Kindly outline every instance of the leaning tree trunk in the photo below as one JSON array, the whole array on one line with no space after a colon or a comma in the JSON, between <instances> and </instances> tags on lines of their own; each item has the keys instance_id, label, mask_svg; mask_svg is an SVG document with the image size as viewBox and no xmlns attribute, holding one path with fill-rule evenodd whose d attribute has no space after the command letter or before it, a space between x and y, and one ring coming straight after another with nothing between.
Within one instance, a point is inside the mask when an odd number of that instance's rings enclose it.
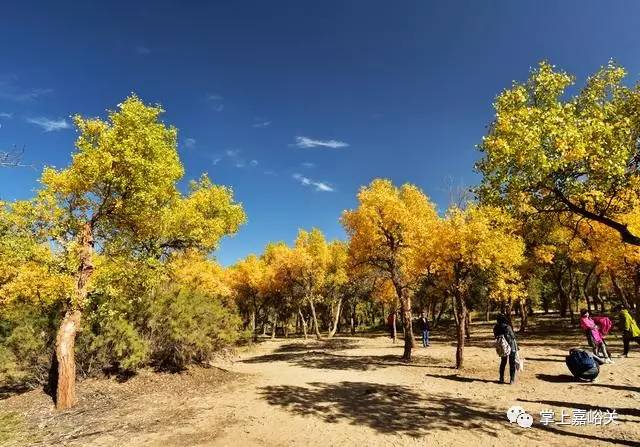
<instances>
[{"instance_id":1,"label":"leaning tree trunk","mask_svg":"<svg viewBox=\"0 0 640 447\"><path fill-rule=\"evenodd\" d=\"M91 225L87 223L83 227L80 237L79 267L77 272L76 295L76 300L65 313L56 335L56 340L57 380L55 404L58 410L63 410L72 407L76 402L75 385L76 375L75 352L75 338L80 326L82 314L81 310L85 304L88 293L88 282L93 271L92 257L93 253L93 233Z\"/></svg>"},{"instance_id":2,"label":"leaning tree trunk","mask_svg":"<svg viewBox=\"0 0 640 447\"><path fill-rule=\"evenodd\" d=\"M465 325L464 323L467 319L467 313L466 304L464 298L461 293L456 293L455 300L456 298L456 309L458 317L457 332L456 366L457 369L463 369L463 358L465 339Z\"/></svg>"},{"instance_id":3,"label":"leaning tree trunk","mask_svg":"<svg viewBox=\"0 0 640 447\"><path fill-rule=\"evenodd\" d=\"M612 272L610 272L610 276L613 287L616 294L619 298L625 307L630 308L626 295L622 288L620 286L617 279L616 275Z\"/></svg>"},{"instance_id":4,"label":"leaning tree trunk","mask_svg":"<svg viewBox=\"0 0 640 447\"><path fill-rule=\"evenodd\" d=\"M309 303L312 316L313 325L316 336L319 341L321 339L321 335L319 329L316 313L312 298L308 298Z\"/></svg>"},{"instance_id":5,"label":"leaning tree trunk","mask_svg":"<svg viewBox=\"0 0 640 447\"><path fill-rule=\"evenodd\" d=\"M307 332L307 325L306 320L300 308L298 308L298 312L301 320L301 323L303 330L304 337L305 341L308 337Z\"/></svg>"},{"instance_id":6,"label":"leaning tree trunk","mask_svg":"<svg viewBox=\"0 0 640 447\"><path fill-rule=\"evenodd\" d=\"M334 336L337 330L338 324L338 323L340 316L342 301L342 297L340 297L337 303L337 307L334 318L332 327L329 333L328 334L328 338L330 338Z\"/></svg>"}]
</instances>

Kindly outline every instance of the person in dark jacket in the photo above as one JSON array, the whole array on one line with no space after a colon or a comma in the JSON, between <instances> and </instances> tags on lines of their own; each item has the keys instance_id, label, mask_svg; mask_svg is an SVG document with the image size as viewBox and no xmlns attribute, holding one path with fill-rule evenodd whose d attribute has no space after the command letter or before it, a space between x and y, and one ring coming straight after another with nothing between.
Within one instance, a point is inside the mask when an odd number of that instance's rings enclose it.
<instances>
[{"instance_id":1,"label":"person in dark jacket","mask_svg":"<svg viewBox=\"0 0 640 447\"><path fill-rule=\"evenodd\" d=\"M430 346L429 341L429 334L430 328L429 323L423 312L421 316L418 321L419 326L422 333L423 347L427 347Z\"/></svg>"},{"instance_id":2,"label":"person in dark jacket","mask_svg":"<svg viewBox=\"0 0 640 447\"><path fill-rule=\"evenodd\" d=\"M594 381L600 373L600 365L605 363L601 358L594 354L578 348L571 348L566 359L567 366L575 378L581 381L590 382Z\"/></svg>"},{"instance_id":3,"label":"person in dark jacket","mask_svg":"<svg viewBox=\"0 0 640 447\"><path fill-rule=\"evenodd\" d=\"M496 338L502 335L510 346L511 350L510 355L501 358L499 370L500 377L499 382L504 384L504 378L505 368L508 360L509 366L510 379L509 384L515 384L516 368L516 358L518 347L516 337L514 331L508 323L506 316L502 314L497 316L497 322L493 329L494 335Z\"/></svg>"}]
</instances>

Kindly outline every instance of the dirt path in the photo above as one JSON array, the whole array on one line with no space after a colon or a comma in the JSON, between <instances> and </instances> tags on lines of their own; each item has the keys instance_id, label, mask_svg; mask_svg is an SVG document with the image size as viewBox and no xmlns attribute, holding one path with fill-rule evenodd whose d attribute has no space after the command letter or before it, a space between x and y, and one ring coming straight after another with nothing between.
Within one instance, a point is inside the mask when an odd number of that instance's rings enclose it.
<instances>
[{"instance_id":1,"label":"dirt path","mask_svg":"<svg viewBox=\"0 0 640 447\"><path fill-rule=\"evenodd\" d=\"M175 446L195 445L220 446L255 445L273 446L382 445L528 445L584 446L589 445L640 445L640 352L630 359L616 359L616 365L605 365L597 384L580 384L567 381L564 357L567 348L581 339L528 337L520 342L527 366L518 383L512 386L496 384L497 357L491 347L488 327L478 327L470 346L465 351L466 369L459 374L451 366L455 349L450 339L436 336L431 347L416 349L414 363L407 365L397 361L401 348L385 337L361 338L340 338L322 341L287 340L265 341L231 361L217 364L220 369L201 370L184 375L143 375L123 384L112 382L105 388L104 381L83 382L84 396L77 413L59 416L51 412L50 405L32 392L0 402L0 409L26 415L26 423L32 427L31 443L16 438L8 445ZM618 423L605 426L543 426L539 424L540 410L553 409L559 421L561 410L616 408ZM534 427L527 430L507 421L505 411L512 405L520 405L535 417ZM46 424L33 434L33 423ZM123 397L121 388L131 386L131 392ZM613 352L621 352L615 340L612 345Z\"/></svg>"}]
</instances>

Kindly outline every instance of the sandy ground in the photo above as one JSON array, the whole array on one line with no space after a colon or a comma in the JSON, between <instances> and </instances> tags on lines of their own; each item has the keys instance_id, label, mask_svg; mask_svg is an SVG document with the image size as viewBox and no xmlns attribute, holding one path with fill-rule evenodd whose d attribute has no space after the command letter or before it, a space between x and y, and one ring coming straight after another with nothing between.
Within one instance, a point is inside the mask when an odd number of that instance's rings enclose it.
<instances>
[{"instance_id":1,"label":"sandy ground","mask_svg":"<svg viewBox=\"0 0 640 447\"><path fill-rule=\"evenodd\" d=\"M430 348L416 348L413 363L406 365L397 360L403 348L382 335L363 338L341 337L322 341L294 339L265 341L210 369L195 368L181 374L157 374L145 372L120 384L117 380L90 380L80 383L80 404L68 413L56 414L47 396L38 390L0 400L0 444L9 446L42 445L93 446L290 446L323 445L539 446L640 445L640 348L636 347L630 359L615 358L615 365L605 365L596 383L590 384L574 383L563 361L567 348L584 342L578 333L549 335L544 329L521 339L521 350L526 366L515 386L496 383L498 359L492 346L489 325L473 325L473 336L465 352L465 369L459 372L452 368L456 348L450 336L436 333ZM555 410L557 422L563 409L571 418L572 410L616 409L615 423L603 426L540 425L540 410ZM534 427L527 429L508 422L505 410L518 404L534 417ZM621 341L612 337L609 348L615 353L621 353Z\"/></svg>"}]
</instances>

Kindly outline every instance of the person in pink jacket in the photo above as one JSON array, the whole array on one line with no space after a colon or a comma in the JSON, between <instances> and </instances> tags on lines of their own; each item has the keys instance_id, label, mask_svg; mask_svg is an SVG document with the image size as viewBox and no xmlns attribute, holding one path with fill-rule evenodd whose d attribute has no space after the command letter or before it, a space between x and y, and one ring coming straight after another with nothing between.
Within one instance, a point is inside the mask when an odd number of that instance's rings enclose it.
<instances>
[{"instance_id":1,"label":"person in pink jacket","mask_svg":"<svg viewBox=\"0 0 640 447\"><path fill-rule=\"evenodd\" d=\"M581 310L580 326L586 333L588 339L592 345L594 354L602 357L605 363L613 363L613 362L607 349L601 329L590 316L590 315L587 309Z\"/></svg>"}]
</instances>

